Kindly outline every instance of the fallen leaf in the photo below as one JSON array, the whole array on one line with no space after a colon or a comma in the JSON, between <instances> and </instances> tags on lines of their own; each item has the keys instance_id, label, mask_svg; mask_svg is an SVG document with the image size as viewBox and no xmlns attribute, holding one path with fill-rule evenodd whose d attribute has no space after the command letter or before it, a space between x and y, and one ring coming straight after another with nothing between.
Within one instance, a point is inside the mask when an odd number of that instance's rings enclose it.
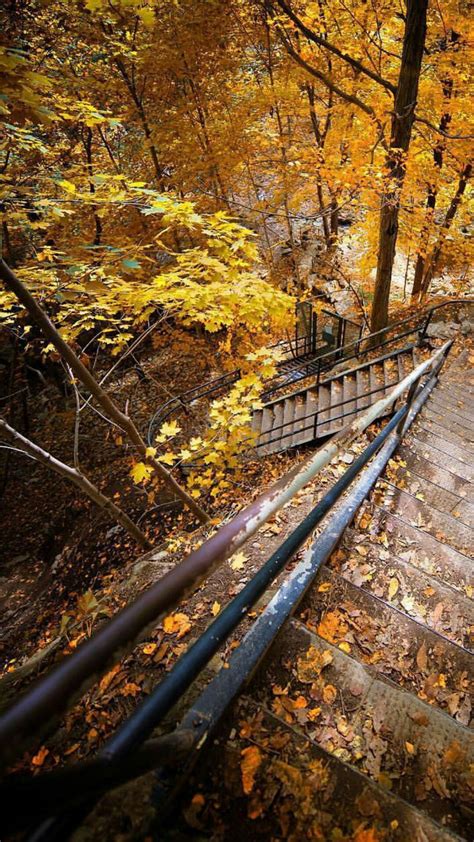
<instances>
[{"instance_id":1,"label":"fallen leaf","mask_svg":"<svg viewBox=\"0 0 474 842\"><path fill-rule=\"evenodd\" d=\"M237 552L232 558L230 565L233 570L237 571L243 569L246 561L247 561L247 556L242 552Z\"/></svg>"},{"instance_id":2,"label":"fallen leaf","mask_svg":"<svg viewBox=\"0 0 474 842\"><path fill-rule=\"evenodd\" d=\"M390 579L388 593L389 598L391 601L398 591L399 587L399 583L397 579L394 577Z\"/></svg>"},{"instance_id":3,"label":"fallen leaf","mask_svg":"<svg viewBox=\"0 0 474 842\"><path fill-rule=\"evenodd\" d=\"M244 793L248 795L252 791L255 784L255 777L258 769L262 762L262 755L258 747L254 746L250 746L242 750L241 754L242 758L241 765L241 776Z\"/></svg>"},{"instance_id":4,"label":"fallen leaf","mask_svg":"<svg viewBox=\"0 0 474 842\"><path fill-rule=\"evenodd\" d=\"M49 749L44 746L42 746L37 753L31 760L31 764L36 767L41 767L44 763L45 760L49 753Z\"/></svg>"},{"instance_id":5,"label":"fallen leaf","mask_svg":"<svg viewBox=\"0 0 474 842\"><path fill-rule=\"evenodd\" d=\"M171 614L163 620L163 628L166 634L177 634L178 639L184 636L191 628L191 623L187 615L183 613Z\"/></svg>"},{"instance_id":6,"label":"fallen leaf","mask_svg":"<svg viewBox=\"0 0 474 842\"><path fill-rule=\"evenodd\" d=\"M332 685L328 684L324 688L322 693L324 701L328 704L333 704L337 696L337 692L336 688Z\"/></svg>"},{"instance_id":7,"label":"fallen leaf","mask_svg":"<svg viewBox=\"0 0 474 842\"><path fill-rule=\"evenodd\" d=\"M221 606L219 602L215 601L212 606L211 609L213 616L217 616L219 613L221 609Z\"/></svg>"},{"instance_id":8,"label":"fallen leaf","mask_svg":"<svg viewBox=\"0 0 474 842\"><path fill-rule=\"evenodd\" d=\"M427 648L426 643L424 640L418 651L416 657L416 663L420 670L424 671L427 667Z\"/></svg>"}]
</instances>

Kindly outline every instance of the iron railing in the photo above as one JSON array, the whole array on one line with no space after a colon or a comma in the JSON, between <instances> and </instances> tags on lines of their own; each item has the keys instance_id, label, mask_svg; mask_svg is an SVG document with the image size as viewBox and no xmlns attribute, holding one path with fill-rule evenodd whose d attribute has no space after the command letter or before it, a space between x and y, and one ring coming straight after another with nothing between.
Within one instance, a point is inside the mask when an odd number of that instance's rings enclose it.
<instances>
[{"instance_id":1,"label":"iron railing","mask_svg":"<svg viewBox=\"0 0 474 842\"><path fill-rule=\"evenodd\" d=\"M392 388L400 381L400 377L390 383L385 383L355 396L350 397L331 404L327 407L313 411L304 416L286 421L274 426L266 433L262 434L261 440L256 443L256 449L264 448L276 441L281 441L310 430L312 431L312 440L316 441L318 437L318 428L343 420L364 410L372 401L366 402L366 399ZM344 375L349 375L366 368L369 364L383 363L385 360L400 356L413 348L411 344L374 359L369 363L343 372ZM334 416L334 410L344 407L348 404L353 404L363 400L365 405L346 410ZM290 397L295 398L306 393L307 387L291 393ZM320 382L318 386L330 384L332 380L336 379L341 375L337 375ZM283 403L285 398L278 399ZM282 431L289 427L287 432ZM294 428L295 423L299 426Z\"/></svg>"},{"instance_id":2,"label":"iron railing","mask_svg":"<svg viewBox=\"0 0 474 842\"><path fill-rule=\"evenodd\" d=\"M81 767L30 777L8 776L2 787L4 809L2 817L9 829L23 827L53 810L55 814L35 830L32 839L65 839L91 809L101 792L164 762L170 762L172 740L145 742L148 736L196 677L215 652L286 565L362 469L382 445L392 452L404 430L407 416L411 419L431 390L452 344L448 342L395 386L390 393L370 407L322 448L293 470L220 529L199 548L108 622L18 701L0 720L0 758L5 765L18 757L27 743L37 742L65 708L109 667L123 657L151 626L193 590L225 559L229 557L326 465L365 430L408 390L408 398L389 423L248 584L229 604L196 642L176 663L172 670L103 748L98 756ZM211 682L211 709L208 721L194 705L191 720L186 716L182 728L175 732L177 752L195 750L204 743L219 710L223 712L241 686L245 670L248 678L260 650L253 637L248 647L247 636L231 658L229 676L220 679L230 684L225 693L215 695L215 683ZM281 602L284 610L268 623L262 639L267 647L296 602L285 597ZM337 538L334 528L326 541L329 525L315 543L317 563L312 565L312 577L322 562L320 545L324 547L325 559ZM299 600L303 581L308 588L310 564L305 564L296 579L293 572L288 581L300 589L294 599ZM342 510L344 523L355 514L355 506L345 505ZM29 800L28 819L25 814L25 792ZM84 789L77 786L82 774ZM386 463L381 459L377 475Z\"/></svg>"},{"instance_id":3,"label":"iron railing","mask_svg":"<svg viewBox=\"0 0 474 842\"><path fill-rule=\"evenodd\" d=\"M363 358L407 337L416 335L417 345L423 342L434 313L438 310L474 304L474 299L465 297L441 303L426 310L391 324L377 332L362 336L362 327L351 320L328 311L324 311L327 315L343 321L343 327L338 328L337 336L342 338L342 343L326 351L328 344L317 339L323 340L323 332L311 334L316 337L316 348L312 349L313 339L307 341L305 345L301 346L302 336L300 335L300 356L297 352L298 343L288 339L280 342L270 347L279 347L286 356L279 364L280 373L268 381L266 390L262 395L262 400L267 401L279 391L292 387L308 378L317 386L321 381L321 376L340 362ZM239 369L209 381L169 400L156 411L150 422L148 430L148 443L152 446L158 429L175 411L188 411L188 407L201 398L216 394L238 380L242 374ZM344 340L351 330L359 330L358 337L343 345Z\"/></svg>"},{"instance_id":4,"label":"iron railing","mask_svg":"<svg viewBox=\"0 0 474 842\"><path fill-rule=\"evenodd\" d=\"M343 343L343 338L352 330L361 335L362 326L352 320L323 308L320 315L320 319L323 323L321 330L318 329L318 317L312 309L311 326L308 333L303 336L296 328L294 341L290 338L282 340L269 347L279 351L281 358L277 364L280 373L286 373L291 381L291 372L297 370L307 359L312 359L319 354L325 354L332 343L328 342L328 333L324 334L324 323L336 326L335 341L339 344ZM235 369L228 373L197 386L169 399L155 412L149 424L147 439L150 446L154 445L156 432L166 420L176 412L188 412L190 407L202 398L216 395L235 383L241 376L241 369ZM299 308L307 302L303 302L297 305L297 313Z\"/></svg>"}]
</instances>

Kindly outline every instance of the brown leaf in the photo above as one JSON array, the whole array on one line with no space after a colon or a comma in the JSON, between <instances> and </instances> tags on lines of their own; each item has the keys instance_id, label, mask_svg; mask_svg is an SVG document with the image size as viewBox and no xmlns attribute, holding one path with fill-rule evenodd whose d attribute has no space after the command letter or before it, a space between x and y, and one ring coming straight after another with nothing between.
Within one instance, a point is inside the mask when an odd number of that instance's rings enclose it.
<instances>
[{"instance_id":1,"label":"brown leaf","mask_svg":"<svg viewBox=\"0 0 474 842\"><path fill-rule=\"evenodd\" d=\"M241 761L241 772L242 784L244 792L247 795L251 793L254 787L256 773L262 762L262 755L260 749L256 746L249 746L241 751L242 760Z\"/></svg>"},{"instance_id":2,"label":"brown leaf","mask_svg":"<svg viewBox=\"0 0 474 842\"><path fill-rule=\"evenodd\" d=\"M424 640L418 651L416 657L416 663L420 670L425 671L427 667L427 648L426 643Z\"/></svg>"}]
</instances>

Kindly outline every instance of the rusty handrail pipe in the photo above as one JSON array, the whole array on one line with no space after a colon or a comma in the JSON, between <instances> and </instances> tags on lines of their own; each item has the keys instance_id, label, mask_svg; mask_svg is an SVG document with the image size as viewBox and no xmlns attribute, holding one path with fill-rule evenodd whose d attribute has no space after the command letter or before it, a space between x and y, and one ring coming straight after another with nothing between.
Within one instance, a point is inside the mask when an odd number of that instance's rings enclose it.
<instances>
[{"instance_id":1,"label":"rusty handrail pipe","mask_svg":"<svg viewBox=\"0 0 474 842\"><path fill-rule=\"evenodd\" d=\"M196 550L107 622L87 641L44 677L0 718L0 760L4 765L20 754L27 743L40 737L76 699L103 673L130 651L175 605L192 592L223 562L230 557L266 522L372 423L424 374L433 367L446 353L453 342L449 341L396 385L390 393L371 406L358 418L344 428L301 465L296 466L227 523L222 526Z\"/></svg>"}]
</instances>

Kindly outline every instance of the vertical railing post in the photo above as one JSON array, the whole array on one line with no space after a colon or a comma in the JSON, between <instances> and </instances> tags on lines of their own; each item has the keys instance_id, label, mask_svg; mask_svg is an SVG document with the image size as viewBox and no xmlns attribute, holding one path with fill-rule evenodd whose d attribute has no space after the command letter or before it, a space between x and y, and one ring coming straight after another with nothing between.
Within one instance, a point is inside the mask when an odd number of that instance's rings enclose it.
<instances>
[{"instance_id":1,"label":"vertical railing post","mask_svg":"<svg viewBox=\"0 0 474 842\"><path fill-rule=\"evenodd\" d=\"M313 354L316 352L317 342L317 315L314 311L312 314L312 323L311 350Z\"/></svg>"},{"instance_id":2,"label":"vertical railing post","mask_svg":"<svg viewBox=\"0 0 474 842\"><path fill-rule=\"evenodd\" d=\"M345 319L339 317L338 329L338 333L337 337L336 348L340 348L343 344L343 338L345 331ZM338 351L334 359L338 359L342 356L342 351Z\"/></svg>"},{"instance_id":3,"label":"vertical railing post","mask_svg":"<svg viewBox=\"0 0 474 842\"><path fill-rule=\"evenodd\" d=\"M420 345L424 340L427 332L427 330L429 325L433 314L433 309L431 309L428 313L421 331L419 334L419 338L418 341Z\"/></svg>"}]
</instances>

